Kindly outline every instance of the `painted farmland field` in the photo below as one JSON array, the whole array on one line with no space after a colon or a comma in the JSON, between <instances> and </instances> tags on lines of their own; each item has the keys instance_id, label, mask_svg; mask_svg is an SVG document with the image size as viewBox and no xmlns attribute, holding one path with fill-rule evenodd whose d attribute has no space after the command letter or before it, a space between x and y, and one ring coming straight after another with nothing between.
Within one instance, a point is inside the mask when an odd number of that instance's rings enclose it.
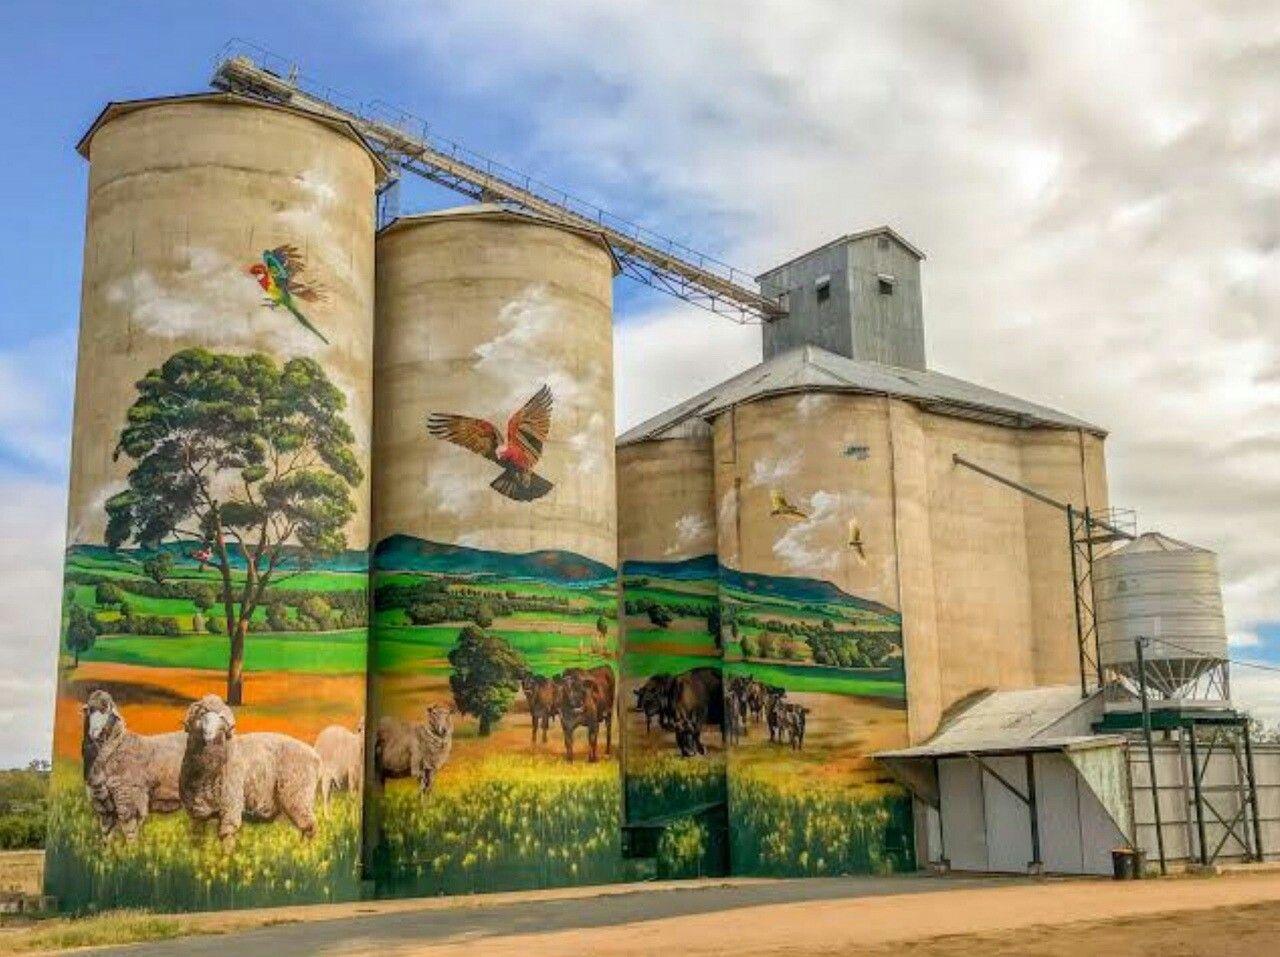
<instances>
[{"instance_id":1,"label":"painted farmland field","mask_svg":"<svg viewBox=\"0 0 1280 957\"><path fill-rule=\"evenodd\" d=\"M227 695L229 652L221 574L192 554L192 547L172 544L155 549L110 549L100 546L72 546L66 557L52 805L48 843L49 882L67 910L116 906L159 906L182 909L258 906L306 899L333 900L358 897L360 799L357 780L313 799L314 832L309 836L283 814L270 821L247 821L232 841L222 842L210 830L195 835L181 805L153 800L149 815L130 833L129 821L108 834L84 771L89 716L79 713L88 701L111 701L117 725L136 735L161 736L182 731L188 710L205 695ZM367 597L363 552L346 552L301 566L287 558L249 620L243 655L242 702L233 709L236 736L272 731L310 747L326 728L340 727L355 742L364 717ZM234 595L245 582L244 558L238 556L231 577Z\"/></svg>"},{"instance_id":2,"label":"painted farmland field","mask_svg":"<svg viewBox=\"0 0 1280 957\"><path fill-rule=\"evenodd\" d=\"M624 645L622 706L628 731L624 766L627 822L633 827L663 829L657 851L658 877L680 877L725 874L728 869L723 693L717 561L711 555L675 562L625 562L623 568ZM700 726L697 735L689 731L691 720Z\"/></svg>"},{"instance_id":3,"label":"painted farmland field","mask_svg":"<svg viewBox=\"0 0 1280 957\"><path fill-rule=\"evenodd\" d=\"M616 702L617 601L614 570L580 556L554 551L517 555L393 536L382 543L375 555L370 712L377 716L366 809L366 861L378 893L391 896L470 892L604 882L620 878L620 782L617 758L621 730L613 722ZM565 725L571 725L572 761L566 746Z\"/></svg>"},{"instance_id":4,"label":"painted farmland field","mask_svg":"<svg viewBox=\"0 0 1280 957\"><path fill-rule=\"evenodd\" d=\"M729 731L729 799L734 821L731 850L735 873L787 876L898 872L914 868L911 812L908 796L873 763L872 753L906 744L905 683L899 615L890 608L846 594L827 581L749 574L722 568L720 598L726 644L725 677Z\"/></svg>"}]
</instances>

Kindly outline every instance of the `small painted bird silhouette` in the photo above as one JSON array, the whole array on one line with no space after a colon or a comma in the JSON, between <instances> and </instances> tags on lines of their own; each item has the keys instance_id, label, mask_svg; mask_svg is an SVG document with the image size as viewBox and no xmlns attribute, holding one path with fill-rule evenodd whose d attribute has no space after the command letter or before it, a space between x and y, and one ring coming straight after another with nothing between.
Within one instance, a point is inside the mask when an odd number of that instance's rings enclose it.
<instances>
[{"instance_id":1,"label":"small painted bird silhouette","mask_svg":"<svg viewBox=\"0 0 1280 957\"><path fill-rule=\"evenodd\" d=\"M553 397L550 388L544 384L526 403L508 419L505 441L496 426L485 420L461 415L434 413L427 418L427 430L431 436L456 444L501 466L504 470L489 486L514 501L532 501L549 493L555 485L533 471L541 456L550 427Z\"/></svg>"},{"instance_id":2,"label":"small painted bird silhouette","mask_svg":"<svg viewBox=\"0 0 1280 957\"><path fill-rule=\"evenodd\" d=\"M781 491L777 489L770 489L771 515L800 519L808 519L808 514L789 502Z\"/></svg>"},{"instance_id":3,"label":"small painted bird silhouette","mask_svg":"<svg viewBox=\"0 0 1280 957\"><path fill-rule=\"evenodd\" d=\"M859 521L855 518L851 518L848 523L848 536L847 547L855 552L861 560L865 562L866 558L864 546Z\"/></svg>"},{"instance_id":4,"label":"small painted bird silhouette","mask_svg":"<svg viewBox=\"0 0 1280 957\"><path fill-rule=\"evenodd\" d=\"M305 262L299 250L291 245L283 245L263 252L261 263L256 263L247 270L255 278L265 294L267 305L273 309L282 305L303 326L328 345L328 340L308 319L297 305L298 301L311 302L323 302L323 295L319 286L303 281L299 276L306 271Z\"/></svg>"}]
</instances>

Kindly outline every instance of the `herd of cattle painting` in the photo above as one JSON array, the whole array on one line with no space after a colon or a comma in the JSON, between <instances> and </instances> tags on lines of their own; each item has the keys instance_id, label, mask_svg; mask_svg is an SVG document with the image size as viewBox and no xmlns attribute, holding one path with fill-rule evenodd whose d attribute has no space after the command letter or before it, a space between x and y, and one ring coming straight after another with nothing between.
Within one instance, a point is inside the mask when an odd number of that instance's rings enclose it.
<instances>
[{"instance_id":1,"label":"herd of cattle painting","mask_svg":"<svg viewBox=\"0 0 1280 957\"><path fill-rule=\"evenodd\" d=\"M850 596L826 581L742 573L718 565L712 555L678 562L627 562L622 575L625 618L624 684L630 689L634 735L626 755L627 820L631 827L684 825L703 840L681 872L792 875L889 872L914 867L909 800L873 763L871 753L903 744L906 737L905 688L899 616L889 608ZM729 816L716 817L708 810L727 803Z\"/></svg>"}]
</instances>

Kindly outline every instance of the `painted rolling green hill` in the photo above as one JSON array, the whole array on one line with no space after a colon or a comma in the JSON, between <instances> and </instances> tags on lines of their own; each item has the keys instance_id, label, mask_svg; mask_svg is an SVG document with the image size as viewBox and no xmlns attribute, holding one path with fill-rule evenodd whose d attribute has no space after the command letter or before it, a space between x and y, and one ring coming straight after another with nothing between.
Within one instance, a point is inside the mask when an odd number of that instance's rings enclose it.
<instances>
[{"instance_id":1,"label":"painted rolling green hill","mask_svg":"<svg viewBox=\"0 0 1280 957\"><path fill-rule=\"evenodd\" d=\"M898 614L895 609L875 601L850 595L831 582L803 577L777 576L740 571L721 565L720 580L726 587L753 597L769 597L814 604L828 603L849 606L880 615L896 618Z\"/></svg>"},{"instance_id":2,"label":"painted rolling green hill","mask_svg":"<svg viewBox=\"0 0 1280 957\"><path fill-rule=\"evenodd\" d=\"M607 565L568 551L545 550L523 553L507 553L440 543L402 535L393 535L383 540L377 547L373 564L377 571L406 571L496 578L506 580L532 580L579 587L615 581L615 571Z\"/></svg>"}]
</instances>

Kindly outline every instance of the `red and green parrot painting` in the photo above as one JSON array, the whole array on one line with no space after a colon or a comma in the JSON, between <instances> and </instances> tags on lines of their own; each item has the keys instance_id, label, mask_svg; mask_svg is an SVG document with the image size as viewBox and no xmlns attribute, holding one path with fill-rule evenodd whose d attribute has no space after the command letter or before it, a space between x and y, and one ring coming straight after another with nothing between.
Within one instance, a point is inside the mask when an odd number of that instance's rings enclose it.
<instances>
[{"instance_id":1,"label":"red and green parrot painting","mask_svg":"<svg viewBox=\"0 0 1280 957\"><path fill-rule=\"evenodd\" d=\"M427 429L431 436L450 442L481 456L502 467L503 471L489 486L514 501L532 501L549 493L555 485L533 471L541 457L550 428L553 397L550 388L545 384L508 419L505 442L497 427L485 420L461 415L436 413L428 416Z\"/></svg>"},{"instance_id":2,"label":"red and green parrot painting","mask_svg":"<svg viewBox=\"0 0 1280 957\"><path fill-rule=\"evenodd\" d=\"M247 272L255 278L265 294L267 305L272 308L283 307L303 326L328 345L328 339L307 319L298 306L298 301L309 302L324 301L320 286L303 281L299 276L306 271L305 261L296 246L282 245L262 253L262 262L253 264Z\"/></svg>"}]
</instances>

